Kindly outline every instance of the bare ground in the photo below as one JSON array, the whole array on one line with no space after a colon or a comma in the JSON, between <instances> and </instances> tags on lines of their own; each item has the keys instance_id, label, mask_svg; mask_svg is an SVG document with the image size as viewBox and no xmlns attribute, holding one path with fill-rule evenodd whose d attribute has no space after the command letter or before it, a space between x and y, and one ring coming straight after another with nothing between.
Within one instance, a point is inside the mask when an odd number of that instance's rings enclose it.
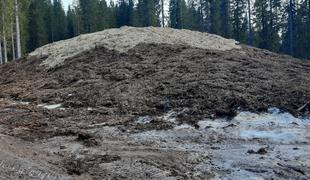
<instances>
[{"instance_id":1,"label":"bare ground","mask_svg":"<svg viewBox=\"0 0 310 180\"><path fill-rule=\"evenodd\" d=\"M238 111L265 112L271 107L276 107L283 111L287 111L296 116L305 116L309 113L310 91L310 63L266 51L245 46L240 49L225 51L208 50L179 45L157 44L141 44L125 53L121 53L101 47L88 51L66 60L64 64L47 70L40 66L44 58L39 59L35 57L14 62L0 67L0 138L1 155L0 178L7 179L23 178L28 179L40 178L61 179L70 178L79 179L100 179L104 178L127 179L193 179L228 178L237 179L255 176L265 178L271 177L275 178L310 179L309 158L309 134L305 134L305 138L302 142L275 143L268 140L233 138L221 133L198 131L194 130L201 128L198 122L203 119L224 117L230 119L237 115ZM157 135L146 136L149 132L178 134L172 140L168 137L156 139ZM237 158L246 155L248 161L240 161L224 156L232 152ZM182 128L185 132L174 129L183 124L190 124L194 129ZM171 121L163 116L170 112L177 112ZM51 109L43 108L60 103L60 108ZM294 156L286 156L295 148L298 153ZM195 144L195 148L186 146L190 144ZM24 170L30 163L32 168ZM227 161L237 162L227 165ZM280 151L276 148L281 145Z\"/></svg>"}]
</instances>

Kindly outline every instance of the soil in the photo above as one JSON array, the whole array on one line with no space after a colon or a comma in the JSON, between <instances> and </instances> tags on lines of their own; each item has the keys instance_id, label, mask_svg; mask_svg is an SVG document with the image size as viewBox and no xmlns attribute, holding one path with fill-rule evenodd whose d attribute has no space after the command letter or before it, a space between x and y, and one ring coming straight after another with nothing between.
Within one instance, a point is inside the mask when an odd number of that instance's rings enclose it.
<instances>
[{"instance_id":1,"label":"soil","mask_svg":"<svg viewBox=\"0 0 310 180\"><path fill-rule=\"evenodd\" d=\"M310 62L296 59L289 56L280 55L263 50L241 45L241 49L222 51L202 49L184 45L158 44L141 43L125 53L99 46L68 59L63 64L47 69L39 65L47 58L33 56L0 66L0 152L0 179L72 179L176 179L245 178L254 175L260 177L310 179L309 147L310 136L306 135L302 142L284 143L287 149L298 151L300 156L306 158L301 162L294 157L287 159L285 154L281 154L283 149L277 150L279 144L282 148L283 142L275 143L268 140L233 138L223 133L214 133L202 131L199 122L203 119L225 118L227 123L242 111L249 111L255 113L263 113L272 107L277 107L282 112L288 112L297 117L305 117L309 114L310 90ZM232 153L237 157L247 156L247 162L226 166L227 154ZM150 132L174 134L182 133L171 139L154 134L147 136ZM221 129L225 132L229 132L240 125L231 123ZM265 164L255 164L254 162L265 158ZM194 147L185 147L195 143ZM278 162L272 165L267 162Z\"/></svg>"}]
</instances>

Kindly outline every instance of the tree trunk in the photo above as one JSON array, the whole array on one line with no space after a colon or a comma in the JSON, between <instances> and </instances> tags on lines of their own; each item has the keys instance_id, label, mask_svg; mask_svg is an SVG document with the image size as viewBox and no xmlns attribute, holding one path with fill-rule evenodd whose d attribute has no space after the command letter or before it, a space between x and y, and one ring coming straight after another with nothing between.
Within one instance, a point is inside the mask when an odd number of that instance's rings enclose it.
<instances>
[{"instance_id":1,"label":"tree trunk","mask_svg":"<svg viewBox=\"0 0 310 180\"><path fill-rule=\"evenodd\" d=\"M292 55L293 55L293 2L294 1L290 0L289 5L289 12L288 27L288 36L289 40L288 38L289 42L288 41L289 45L288 43L289 48L288 46L289 54Z\"/></svg>"},{"instance_id":2,"label":"tree trunk","mask_svg":"<svg viewBox=\"0 0 310 180\"><path fill-rule=\"evenodd\" d=\"M310 0L308 2L308 17L309 29L308 29L310 32Z\"/></svg>"},{"instance_id":3,"label":"tree trunk","mask_svg":"<svg viewBox=\"0 0 310 180\"><path fill-rule=\"evenodd\" d=\"M253 45L253 38L254 40L253 36L252 27L252 22L251 15L252 17L251 10L251 2L252 1L248 0L248 14L249 28L249 35L248 39L249 37L248 41L249 45Z\"/></svg>"},{"instance_id":4,"label":"tree trunk","mask_svg":"<svg viewBox=\"0 0 310 180\"><path fill-rule=\"evenodd\" d=\"M165 18L164 5L164 0L161 0L161 6L162 18L161 22L162 20L162 27L165 27Z\"/></svg>"},{"instance_id":5,"label":"tree trunk","mask_svg":"<svg viewBox=\"0 0 310 180\"><path fill-rule=\"evenodd\" d=\"M0 64L3 64L3 60L2 51L2 46L1 43L2 45L1 40L1 36L0 38Z\"/></svg>"},{"instance_id":6,"label":"tree trunk","mask_svg":"<svg viewBox=\"0 0 310 180\"><path fill-rule=\"evenodd\" d=\"M4 10L5 5L4 0L0 1L2 2L2 10L1 8L2 12L2 33L3 49L3 63L6 63L7 61L7 49L6 45L7 46L6 40L5 23L5 8Z\"/></svg>"},{"instance_id":7,"label":"tree trunk","mask_svg":"<svg viewBox=\"0 0 310 180\"><path fill-rule=\"evenodd\" d=\"M12 21L11 26L11 34L12 48L12 59L15 60L16 58L15 50L15 46L14 31L14 25Z\"/></svg>"},{"instance_id":8,"label":"tree trunk","mask_svg":"<svg viewBox=\"0 0 310 180\"><path fill-rule=\"evenodd\" d=\"M7 44L6 37L7 36L3 35L3 49L4 57L3 62L6 63L8 62L7 49Z\"/></svg>"},{"instance_id":9,"label":"tree trunk","mask_svg":"<svg viewBox=\"0 0 310 180\"><path fill-rule=\"evenodd\" d=\"M15 21L16 28L15 26L16 30L16 39L15 37L16 41L16 57L17 59L21 57L21 48L20 35L20 31L19 16L18 4L18 0L15 0L15 19L16 23Z\"/></svg>"},{"instance_id":10,"label":"tree trunk","mask_svg":"<svg viewBox=\"0 0 310 180\"><path fill-rule=\"evenodd\" d=\"M204 32L204 20L203 16L204 18L203 13L203 4L202 0L199 1L200 6L200 10L199 15L200 13L199 17L200 31Z\"/></svg>"}]
</instances>

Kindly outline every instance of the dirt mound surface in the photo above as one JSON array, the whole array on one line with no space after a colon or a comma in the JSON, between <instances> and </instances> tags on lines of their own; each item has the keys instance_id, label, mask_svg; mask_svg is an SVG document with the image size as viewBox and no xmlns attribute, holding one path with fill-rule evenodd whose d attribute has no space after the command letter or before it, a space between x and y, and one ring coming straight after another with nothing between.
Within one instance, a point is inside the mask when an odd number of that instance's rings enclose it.
<instances>
[{"instance_id":1,"label":"dirt mound surface","mask_svg":"<svg viewBox=\"0 0 310 180\"><path fill-rule=\"evenodd\" d=\"M51 180L56 177L80 179L132 179L138 177L142 179L195 179L226 178L233 174L234 179L244 179L251 177L293 178L298 177L306 179L310 178L309 147L308 119L299 119L295 117L308 115L310 107L310 62L300 60L243 45L237 46L234 41L203 34L201 36L214 37L230 47L222 49L209 48L208 44L199 46L194 40L202 38L199 33L186 31L174 31L185 37L177 43L161 34L171 29L157 30L153 28L138 29L147 36L153 29L162 39L155 43L145 39L135 44L124 39L125 43L111 40L121 32L130 34L133 28L124 28L114 35L111 30L108 40L101 44L78 46L75 54L70 50L66 56L63 45L79 39L70 40L41 48L24 59L0 66L0 141L9 144L13 144L11 149L0 149L9 157L0 156L0 172L7 172L1 177L10 178L22 177L29 178L41 178L49 175ZM26 152L16 151L20 148L27 148ZM25 157L25 153L33 153L32 156ZM12 137L5 142L2 137ZM272 116L265 112L273 110ZM58 58L57 51L64 58ZM25 169L30 163L32 169ZM188 37L192 37L193 41L189 42ZM293 116L282 111L289 111ZM239 111L250 111L243 114ZM38 174L33 174L33 168ZM259 152L263 147L264 153ZM272 107L280 109L275 111ZM49 156L44 159L39 157Z\"/></svg>"},{"instance_id":2,"label":"dirt mound surface","mask_svg":"<svg viewBox=\"0 0 310 180\"><path fill-rule=\"evenodd\" d=\"M104 31L83 35L67 40L58 42L41 47L29 54L29 57L35 56L38 57L47 57L47 59L43 61L41 65L45 65L47 68L51 68L55 66L60 65L67 59L79 54L95 48L98 46L103 46L108 49L122 52L126 52L141 43L146 43L148 44L153 43L160 44L183 45L205 49L218 50L224 50L239 49L241 46L236 45L237 41L229 39L226 39L216 35L187 30L178 30L170 28L149 27L145 28L125 27L127 26L117 29L109 29Z\"/></svg>"},{"instance_id":3,"label":"dirt mound surface","mask_svg":"<svg viewBox=\"0 0 310 180\"><path fill-rule=\"evenodd\" d=\"M178 117L180 121L194 121L205 117L234 116L237 109L249 110L254 112L265 111L270 107L276 107L296 115L306 113L307 106L301 112L300 108L310 102L310 82L308 74L310 67L310 62L297 60L287 56L282 56L258 49L247 47L226 51L219 51L194 48L189 46L162 44L140 44L124 54L101 46L66 60L64 65L49 69L42 68L40 65L45 59L32 58L9 64L1 67L0 87L1 87L0 97L48 105L55 104L64 108L88 108L99 114L123 116L134 116L165 113L170 110L183 111Z\"/></svg>"}]
</instances>

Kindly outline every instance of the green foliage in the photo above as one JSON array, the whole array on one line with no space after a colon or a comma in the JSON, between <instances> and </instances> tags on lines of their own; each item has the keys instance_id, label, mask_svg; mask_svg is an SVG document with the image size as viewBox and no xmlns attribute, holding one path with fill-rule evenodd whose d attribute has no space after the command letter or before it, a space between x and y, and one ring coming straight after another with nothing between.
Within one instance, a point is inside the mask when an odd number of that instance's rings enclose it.
<instances>
[{"instance_id":1,"label":"green foliage","mask_svg":"<svg viewBox=\"0 0 310 180\"><path fill-rule=\"evenodd\" d=\"M160 1L158 0L138 0L137 9L137 14L136 18L137 18L136 24L139 26L145 27L146 26L160 26L160 16L159 18L160 12Z\"/></svg>"},{"instance_id":2,"label":"green foliage","mask_svg":"<svg viewBox=\"0 0 310 180\"><path fill-rule=\"evenodd\" d=\"M170 25L172 28L183 29L185 25L184 23L187 11L187 9L186 5L185 0L171 0L169 6L170 21Z\"/></svg>"}]
</instances>

